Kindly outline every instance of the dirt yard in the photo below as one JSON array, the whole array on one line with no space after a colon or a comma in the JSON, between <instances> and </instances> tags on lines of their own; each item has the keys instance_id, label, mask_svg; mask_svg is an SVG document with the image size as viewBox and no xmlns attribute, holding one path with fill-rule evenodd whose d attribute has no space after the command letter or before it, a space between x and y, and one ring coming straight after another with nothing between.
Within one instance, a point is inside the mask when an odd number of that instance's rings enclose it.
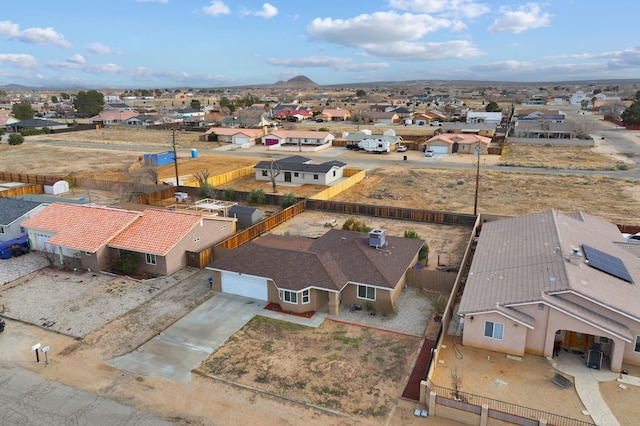
<instances>
[{"instance_id":1,"label":"dirt yard","mask_svg":"<svg viewBox=\"0 0 640 426\"><path fill-rule=\"evenodd\" d=\"M256 317L239 331L201 365L200 370L206 373L266 391L344 413L367 417L386 418L393 405L393 401L403 389L404 378L410 367L420 342L418 338L349 325L327 320L316 330L294 324L262 317Z\"/></svg>"}]
</instances>

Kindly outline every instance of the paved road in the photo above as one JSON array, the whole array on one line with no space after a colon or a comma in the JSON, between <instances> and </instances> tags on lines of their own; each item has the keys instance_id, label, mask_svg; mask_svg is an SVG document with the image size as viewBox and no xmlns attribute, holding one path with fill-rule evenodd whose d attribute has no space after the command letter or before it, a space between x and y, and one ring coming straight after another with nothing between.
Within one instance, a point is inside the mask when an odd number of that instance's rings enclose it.
<instances>
[{"instance_id":1,"label":"paved road","mask_svg":"<svg viewBox=\"0 0 640 426\"><path fill-rule=\"evenodd\" d=\"M151 426L172 424L159 418L134 409L110 399L52 381L44 380L36 374L7 363L0 363L0 425L84 425L105 426L109 425L130 426Z\"/></svg>"}]
</instances>

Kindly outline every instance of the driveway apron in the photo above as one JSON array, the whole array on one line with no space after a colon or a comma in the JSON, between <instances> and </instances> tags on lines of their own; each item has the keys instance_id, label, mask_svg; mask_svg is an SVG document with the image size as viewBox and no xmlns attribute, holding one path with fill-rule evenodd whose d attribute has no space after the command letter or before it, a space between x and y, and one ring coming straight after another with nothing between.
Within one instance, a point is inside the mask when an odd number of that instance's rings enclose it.
<instances>
[{"instance_id":1,"label":"driveway apron","mask_svg":"<svg viewBox=\"0 0 640 426\"><path fill-rule=\"evenodd\" d=\"M240 329L265 307L266 302L219 293L216 295L133 352L106 362L116 368L140 375L170 379L187 383L191 378L191 370L196 367L231 336Z\"/></svg>"}]
</instances>

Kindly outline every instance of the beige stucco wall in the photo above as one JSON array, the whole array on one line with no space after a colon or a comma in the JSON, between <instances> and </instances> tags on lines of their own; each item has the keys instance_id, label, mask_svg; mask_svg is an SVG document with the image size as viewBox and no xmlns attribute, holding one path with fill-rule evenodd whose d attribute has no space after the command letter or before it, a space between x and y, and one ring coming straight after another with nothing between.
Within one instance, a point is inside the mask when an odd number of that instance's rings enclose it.
<instances>
[{"instance_id":1,"label":"beige stucco wall","mask_svg":"<svg viewBox=\"0 0 640 426\"><path fill-rule=\"evenodd\" d=\"M474 319L471 320L472 315L467 315L464 321L463 344L480 348L518 356L523 356L525 352L525 346L527 335L527 328L497 313L489 313L487 314L479 314L473 315ZM498 339L484 337L484 328L487 321L503 324L503 339Z\"/></svg>"}]
</instances>

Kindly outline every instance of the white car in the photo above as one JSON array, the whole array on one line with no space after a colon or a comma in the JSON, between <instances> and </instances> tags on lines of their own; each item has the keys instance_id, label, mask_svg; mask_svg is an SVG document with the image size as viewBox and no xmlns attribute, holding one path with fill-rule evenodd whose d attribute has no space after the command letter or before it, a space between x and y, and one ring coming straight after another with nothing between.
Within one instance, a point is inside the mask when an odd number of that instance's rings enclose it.
<instances>
[{"instance_id":1,"label":"white car","mask_svg":"<svg viewBox=\"0 0 640 426\"><path fill-rule=\"evenodd\" d=\"M425 157L433 157L434 155L434 151L430 150L426 150L428 151L425 151Z\"/></svg>"},{"instance_id":2,"label":"white car","mask_svg":"<svg viewBox=\"0 0 640 426\"><path fill-rule=\"evenodd\" d=\"M638 233L632 234L624 233L622 234L623 236L627 241L628 242L636 244L640 244L640 232Z\"/></svg>"},{"instance_id":3,"label":"white car","mask_svg":"<svg viewBox=\"0 0 640 426\"><path fill-rule=\"evenodd\" d=\"M406 152L407 150L407 146L402 145L398 145L397 148L397 152Z\"/></svg>"}]
</instances>

